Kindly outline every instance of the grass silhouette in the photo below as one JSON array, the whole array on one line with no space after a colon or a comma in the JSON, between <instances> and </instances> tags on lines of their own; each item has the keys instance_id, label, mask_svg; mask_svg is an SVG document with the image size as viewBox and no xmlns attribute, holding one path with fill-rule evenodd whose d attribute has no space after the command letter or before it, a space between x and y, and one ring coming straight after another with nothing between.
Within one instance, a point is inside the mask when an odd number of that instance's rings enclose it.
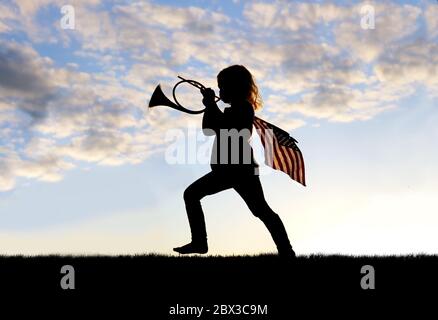
<instances>
[{"instance_id":1,"label":"grass silhouette","mask_svg":"<svg viewBox=\"0 0 438 320\"><path fill-rule=\"evenodd\" d=\"M176 305L251 304L268 305L270 319L276 319L289 312L292 305L321 299L325 302L334 297L337 301L353 300L357 303L365 303L386 295L399 296L419 294L428 288L434 290L438 284L438 256L421 254L421 255L356 256L315 254L298 256L293 262L283 260L273 254L224 256L206 255L185 256L152 254L111 256L99 255L74 255L0 256L0 282L2 290L12 293L36 295L45 294L67 298L85 296L93 299L97 297L110 300L126 298L133 304L133 308L140 305L146 308L148 314L159 314L153 319L168 319L168 309ZM75 290L61 290L60 281L63 276L60 272L62 265L72 265L75 270ZM372 265L375 270L375 290L362 290L360 283L362 278L361 269L365 265Z\"/></svg>"}]
</instances>

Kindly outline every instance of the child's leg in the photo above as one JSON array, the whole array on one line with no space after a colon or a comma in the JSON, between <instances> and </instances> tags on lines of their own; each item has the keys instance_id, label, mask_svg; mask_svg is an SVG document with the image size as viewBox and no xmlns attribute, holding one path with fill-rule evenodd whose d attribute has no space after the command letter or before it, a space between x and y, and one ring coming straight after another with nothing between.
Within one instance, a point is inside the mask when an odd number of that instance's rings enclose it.
<instances>
[{"instance_id":1,"label":"child's leg","mask_svg":"<svg viewBox=\"0 0 438 320\"><path fill-rule=\"evenodd\" d=\"M251 211L255 216L261 219L269 231L277 247L279 254L283 256L294 257L295 255L291 245L285 228L280 218L270 207L265 200L262 187L258 176L254 175L240 181L234 188L244 200Z\"/></svg>"},{"instance_id":2,"label":"child's leg","mask_svg":"<svg viewBox=\"0 0 438 320\"><path fill-rule=\"evenodd\" d=\"M194 182L184 191L184 199L191 232L192 240L191 244L179 248L175 248L174 250L181 253L204 253L208 251L207 242L207 237L204 216L200 200L207 195L209 195L231 188L231 184L225 176L212 171Z\"/></svg>"}]
</instances>

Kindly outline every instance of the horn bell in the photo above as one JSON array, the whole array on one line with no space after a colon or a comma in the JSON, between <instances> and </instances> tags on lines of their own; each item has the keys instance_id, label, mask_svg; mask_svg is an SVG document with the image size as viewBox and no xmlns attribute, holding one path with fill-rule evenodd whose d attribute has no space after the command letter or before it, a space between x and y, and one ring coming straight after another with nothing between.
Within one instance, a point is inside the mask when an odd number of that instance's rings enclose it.
<instances>
[{"instance_id":1,"label":"horn bell","mask_svg":"<svg viewBox=\"0 0 438 320\"><path fill-rule=\"evenodd\" d=\"M153 93L149 102L149 108L157 106L167 106L172 108L179 109L179 106L166 97L161 88L161 85L158 85L155 89Z\"/></svg>"}]
</instances>

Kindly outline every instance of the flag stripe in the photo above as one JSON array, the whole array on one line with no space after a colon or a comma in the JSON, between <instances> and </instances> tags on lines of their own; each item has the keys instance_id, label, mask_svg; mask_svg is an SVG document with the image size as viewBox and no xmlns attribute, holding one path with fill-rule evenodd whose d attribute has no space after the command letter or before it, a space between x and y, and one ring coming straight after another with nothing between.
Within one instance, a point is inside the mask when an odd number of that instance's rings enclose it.
<instances>
[{"instance_id":1,"label":"flag stripe","mask_svg":"<svg viewBox=\"0 0 438 320\"><path fill-rule=\"evenodd\" d=\"M274 140L273 139L273 132L269 130L267 131L265 130L269 128L264 124L266 123L259 121L254 122L257 123L260 130L263 145L265 149L265 163L269 166L273 167L275 169L279 169L278 163L275 157L275 152L274 154L273 145L269 142ZM254 118L257 119L259 118Z\"/></svg>"},{"instance_id":2,"label":"flag stripe","mask_svg":"<svg viewBox=\"0 0 438 320\"><path fill-rule=\"evenodd\" d=\"M297 159L295 151L291 149L290 151L291 155L291 158L294 164L294 171L293 171L296 178L296 173L299 169L299 164L297 162L296 157Z\"/></svg>"},{"instance_id":3,"label":"flag stripe","mask_svg":"<svg viewBox=\"0 0 438 320\"><path fill-rule=\"evenodd\" d=\"M257 131L260 136L265 153L265 163L273 168L284 172L290 176L294 180L304 185L305 187L305 175L304 160L301 152L295 143L298 142L285 131L257 117L254 117L254 126L256 127Z\"/></svg>"},{"instance_id":4,"label":"flag stripe","mask_svg":"<svg viewBox=\"0 0 438 320\"><path fill-rule=\"evenodd\" d=\"M299 169L300 165L298 158L294 150L291 150L291 156L293 160L296 165L294 169L293 174L294 178L292 179L297 179Z\"/></svg>"},{"instance_id":5,"label":"flag stripe","mask_svg":"<svg viewBox=\"0 0 438 320\"><path fill-rule=\"evenodd\" d=\"M283 155L284 162L285 162L286 171L290 176L290 172L292 171L292 169L289 156L288 153L288 148L285 148L281 147L281 151Z\"/></svg>"},{"instance_id":6,"label":"flag stripe","mask_svg":"<svg viewBox=\"0 0 438 320\"><path fill-rule=\"evenodd\" d=\"M301 151L298 151L299 156L302 164L300 172L300 180L304 186L306 185L305 180L305 169L303 156Z\"/></svg>"},{"instance_id":7,"label":"flag stripe","mask_svg":"<svg viewBox=\"0 0 438 320\"><path fill-rule=\"evenodd\" d=\"M282 154L281 148L278 146L278 142L274 140L273 144L274 150L274 159L277 158L279 165L279 170L286 172L285 168L284 167L284 160Z\"/></svg>"},{"instance_id":8,"label":"flag stripe","mask_svg":"<svg viewBox=\"0 0 438 320\"><path fill-rule=\"evenodd\" d=\"M268 142L273 140L273 137L272 132L264 130L267 129L261 124L262 131L264 135L265 151L266 151L265 156L265 161L267 165L274 167L272 168L277 168L277 165L274 159L275 159L273 149L272 150L273 145Z\"/></svg>"},{"instance_id":9,"label":"flag stripe","mask_svg":"<svg viewBox=\"0 0 438 320\"><path fill-rule=\"evenodd\" d=\"M289 170L290 174L289 175L294 172L294 169L295 165L294 167L293 154L293 150L292 150L289 148L285 148L285 152L287 153L287 159L289 163L290 167L290 172Z\"/></svg>"},{"instance_id":10,"label":"flag stripe","mask_svg":"<svg viewBox=\"0 0 438 320\"><path fill-rule=\"evenodd\" d=\"M278 152L281 164L282 164L282 168L280 170L289 174L290 174L290 170L286 162L286 156L285 151L283 147L278 145L278 143L276 143L276 147L279 151Z\"/></svg>"}]
</instances>

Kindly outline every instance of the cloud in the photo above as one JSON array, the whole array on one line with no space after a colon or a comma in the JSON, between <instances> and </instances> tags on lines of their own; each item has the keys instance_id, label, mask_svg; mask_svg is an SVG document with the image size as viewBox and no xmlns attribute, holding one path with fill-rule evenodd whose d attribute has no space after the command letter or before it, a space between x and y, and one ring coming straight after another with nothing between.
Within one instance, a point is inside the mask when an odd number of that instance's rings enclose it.
<instances>
[{"instance_id":1,"label":"cloud","mask_svg":"<svg viewBox=\"0 0 438 320\"><path fill-rule=\"evenodd\" d=\"M123 52L142 60L158 59L165 50L171 50L177 38L172 35L179 32L187 33L194 37L207 37L221 29L218 25L229 22L229 18L223 14L196 7L179 8L173 6L159 5L148 2L136 2L124 5L114 3L111 10L96 9L92 6L83 5L75 6L76 16L82 18L77 20L77 26L74 32L66 33L67 37L80 41L83 50L102 52L109 51L117 55Z\"/></svg>"},{"instance_id":2,"label":"cloud","mask_svg":"<svg viewBox=\"0 0 438 320\"><path fill-rule=\"evenodd\" d=\"M71 73L65 69L58 69L53 67L53 61L48 58L40 56L31 46L20 44L13 42L0 41L0 99L3 105L13 106L29 115L34 120L39 120L46 117L49 104L56 98L60 90L68 86L70 82Z\"/></svg>"},{"instance_id":3,"label":"cloud","mask_svg":"<svg viewBox=\"0 0 438 320\"><path fill-rule=\"evenodd\" d=\"M396 107L397 103L414 92L414 83L431 84L435 84L435 74L434 57L435 49L431 43L416 44L415 34L419 29L418 19L423 11L419 7L388 2L376 5L376 30L363 30L360 25L360 9L362 5L342 6L331 4L324 5L304 3L266 3L258 2L246 5L245 15L254 29L262 33L267 29L273 37L273 32L292 31L299 34L305 30L309 32L315 31L319 24L325 23L321 36L288 44L284 42L262 50L268 57L264 59L265 65L270 72L266 72L261 85L274 91L265 101L271 112L283 114L288 117L293 117L298 114L309 117L326 119L339 122L349 122L359 120L368 120L382 112ZM257 47L253 46L254 51L252 56L257 56ZM271 42L267 38L265 45Z\"/></svg>"},{"instance_id":4,"label":"cloud","mask_svg":"<svg viewBox=\"0 0 438 320\"><path fill-rule=\"evenodd\" d=\"M285 117L292 117L297 114L312 118L325 119L335 122L347 122L368 120L383 112L391 109L395 107L397 102L403 97L409 96L413 91L406 87L400 88L396 86L386 86L382 84L377 84L369 87L365 90L354 89L347 86L331 84L332 85L323 85L308 93L302 95L298 101L294 102L290 101L287 96L277 95L269 95L267 102L271 107L270 112L277 113Z\"/></svg>"},{"instance_id":5,"label":"cloud","mask_svg":"<svg viewBox=\"0 0 438 320\"><path fill-rule=\"evenodd\" d=\"M140 88L143 88L153 81L157 81L158 79L169 78L174 78L175 74L173 70L162 65L153 65L142 63L144 64L134 64L131 68L128 73L123 79L125 81Z\"/></svg>"},{"instance_id":6,"label":"cloud","mask_svg":"<svg viewBox=\"0 0 438 320\"><path fill-rule=\"evenodd\" d=\"M422 84L427 87L431 91L437 92L438 82L438 44L427 42L424 40L418 40L411 43L389 48L381 57L374 67L377 77L382 81L389 82L393 84L403 85L410 84Z\"/></svg>"},{"instance_id":7,"label":"cloud","mask_svg":"<svg viewBox=\"0 0 438 320\"><path fill-rule=\"evenodd\" d=\"M210 32L216 28L217 24L229 22L230 19L226 16L220 13L207 10L197 7L180 8L171 6L161 5L157 5L146 2L138 2L133 4L122 6L115 6L114 11L123 15L127 16L139 23L150 26L154 26L163 29L178 30L187 29L191 32L198 33L206 33Z\"/></svg>"},{"instance_id":8,"label":"cloud","mask_svg":"<svg viewBox=\"0 0 438 320\"><path fill-rule=\"evenodd\" d=\"M1 147L0 152L0 192L4 191L8 191L14 188L15 186L15 177L14 173L11 169L11 164L9 161L5 161L5 155L6 149Z\"/></svg>"},{"instance_id":9,"label":"cloud","mask_svg":"<svg viewBox=\"0 0 438 320\"><path fill-rule=\"evenodd\" d=\"M437 20L438 12L438 6L435 4L430 4L425 8L424 12L428 34L429 38L434 38L438 36L438 18Z\"/></svg>"},{"instance_id":10,"label":"cloud","mask_svg":"<svg viewBox=\"0 0 438 320\"><path fill-rule=\"evenodd\" d=\"M30 1L14 0L10 0L7 8L12 12L12 16L10 17L11 31L16 32L24 32L32 42L39 43L50 43L52 44L64 42L67 40L60 31L60 21L62 17L60 10L62 6L66 5L65 0L36 0ZM96 7L100 2L100 0L75 0L73 4L76 12L77 10L84 7ZM48 9L54 10L57 14L51 15L49 20L44 19L43 24L39 18L39 14L47 14Z\"/></svg>"},{"instance_id":11,"label":"cloud","mask_svg":"<svg viewBox=\"0 0 438 320\"><path fill-rule=\"evenodd\" d=\"M419 27L417 21L422 11L420 7L408 5L401 5L389 2L372 4L375 9L375 29L362 29L360 22L362 17L360 11L362 3L349 9L353 11L353 15L333 28L336 43L343 49L350 51L353 56L357 57L365 62L370 62L377 58L383 53L387 46L396 44L403 39L414 34Z\"/></svg>"},{"instance_id":12,"label":"cloud","mask_svg":"<svg viewBox=\"0 0 438 320\"><path fill-rule=\"evenodd\" d=\"M155 152L155 143L148 143L148 139L152 138L154 135L146 135L123 133L117 131L104 129L93 129L86 134L72 139L68 144L57 147L56 152L59 155L80 161L93 162L104 165L138 164ZM157 145L162 144L162 141L156 141Z\"/></svg>"},{"instance_id":13,"label":"cloud","mask_svg":"<svg viewBox=\"0 0 438 320\"><path fill-rule=\"evenodd\" d=\"M14 20L15 16L15 15L12 8L6 4L1 3L3 4L0 4L0 33L2 33L11 32L12 30L11 20Z\"/></svg>"},{"instance_id":14,"label":"cloud","mask_svg":"<svg viewBox=\"0 0 438 320\"><path fill-rule=\"evenodd\" d=\"M73 168L75 164L70 161L80 161L97 162L102 164L119 165L126 163L139 163L155 151L160 140L151 133L150 138L156 137L156 141L151 141L138 134L128 134L123 130L143 128L145 134L152 130L148 127L148 120L144 118L145 95L137 90L123 86L112 72L91 74L65 68L55 67L50 59L42 57L28 45L2 42L2 48L0 58L0 69L3 71L0 76L0 123L1 135L0 146L9 150L1 156L0 184L2 191L9 190L14 187L18 177L54 182L62 179L63 171ZM30 122L20 115L23 111L36 121Z\"/></svg>"},{"instance_id":15,"label":"cloud","mask_svg":"<svg viewBox=\"0 0 438 320\"><path fill-rule=\"evenodd\" d=\"M37 157L25 159L21 158L17 152L4 148L0 154L0 191L7 191L13 189L16 183L16 178L21 177L49 182L56 182L62 179L62 173L66 170L74 168L74 164L67 162L53 154L47 154Z\"/></svg>"},{"instance_id":16,"label":"cloud","mask_svg":"<svg viewBox=\"0 0 438 320\"><path fill-rule=\"evenodd\" d=\"M283 2L268 3L264 2L251 2L245 6L244 15L253 27L258 28L281 29L291 31L297 31L301 29L309 29L313 28L320 23L327 23L344 18L349 14L349 8L332 4L322 4L295 2L288 2Z\"/></svg>"},{"instance_id":17,"label":"cloud","mask_svg":"<svg viewBox=\"0 0 438 320\"><path fill-rule=\"evenodd\" d=\"M208 86L216 87L215 75L221 69L231 64L244 64L253 72L262 92L266 107L262 112L264 117L288 130L304 126L314 118L337 122L365 121L396 107L402 99L412 94L418 85L424 85L432 94L437 91L437 46L433 40L436 35L436 6L425 7L386 2L376 4L376 30L363 30L360 26L360 4L349 5L278 1L274 2L251 1L244 4L242 15L228 16L222 12L194 6L182 7L145 2L127 3L123 2L75 1L76 30L59 29L59 17L55 14L43 20L40 14L58 10L65 3L61 1L37 0L12 2L0 5L0 107L1 161L0 187L4 190L13 188L17 177L54 181L61 179L63 171L86 162L108 165L136 164L166 147L164 140L165 130L183 127L190 116L162 107L146 110L148 99L158 82L162 83L164 91L169 94L178 74L198 80ZM200 98L195 88L182 88L177 93L184 106L200 106ZM38 51L40 42L58 45L51 59ZM11 40L16 33L27 40L19 42ZM421 21L425 23L427 33L422 34Z\"/></svg>"},{"instance_id":18,"label":"cloud","mask_svg":"<svg viewBox=\"0 0 438 320\"><path fill-rule=\"evenodd\" d=\"M10 95L37 96L43 95L50 91L51 87L49 80L49 75L46 67L50 64L50 60L43 59L39 58L37 53L31 47L21 46L15 43L8 43L0 42L0 87L3 94Z\"/></svg>"}]
</instances>

